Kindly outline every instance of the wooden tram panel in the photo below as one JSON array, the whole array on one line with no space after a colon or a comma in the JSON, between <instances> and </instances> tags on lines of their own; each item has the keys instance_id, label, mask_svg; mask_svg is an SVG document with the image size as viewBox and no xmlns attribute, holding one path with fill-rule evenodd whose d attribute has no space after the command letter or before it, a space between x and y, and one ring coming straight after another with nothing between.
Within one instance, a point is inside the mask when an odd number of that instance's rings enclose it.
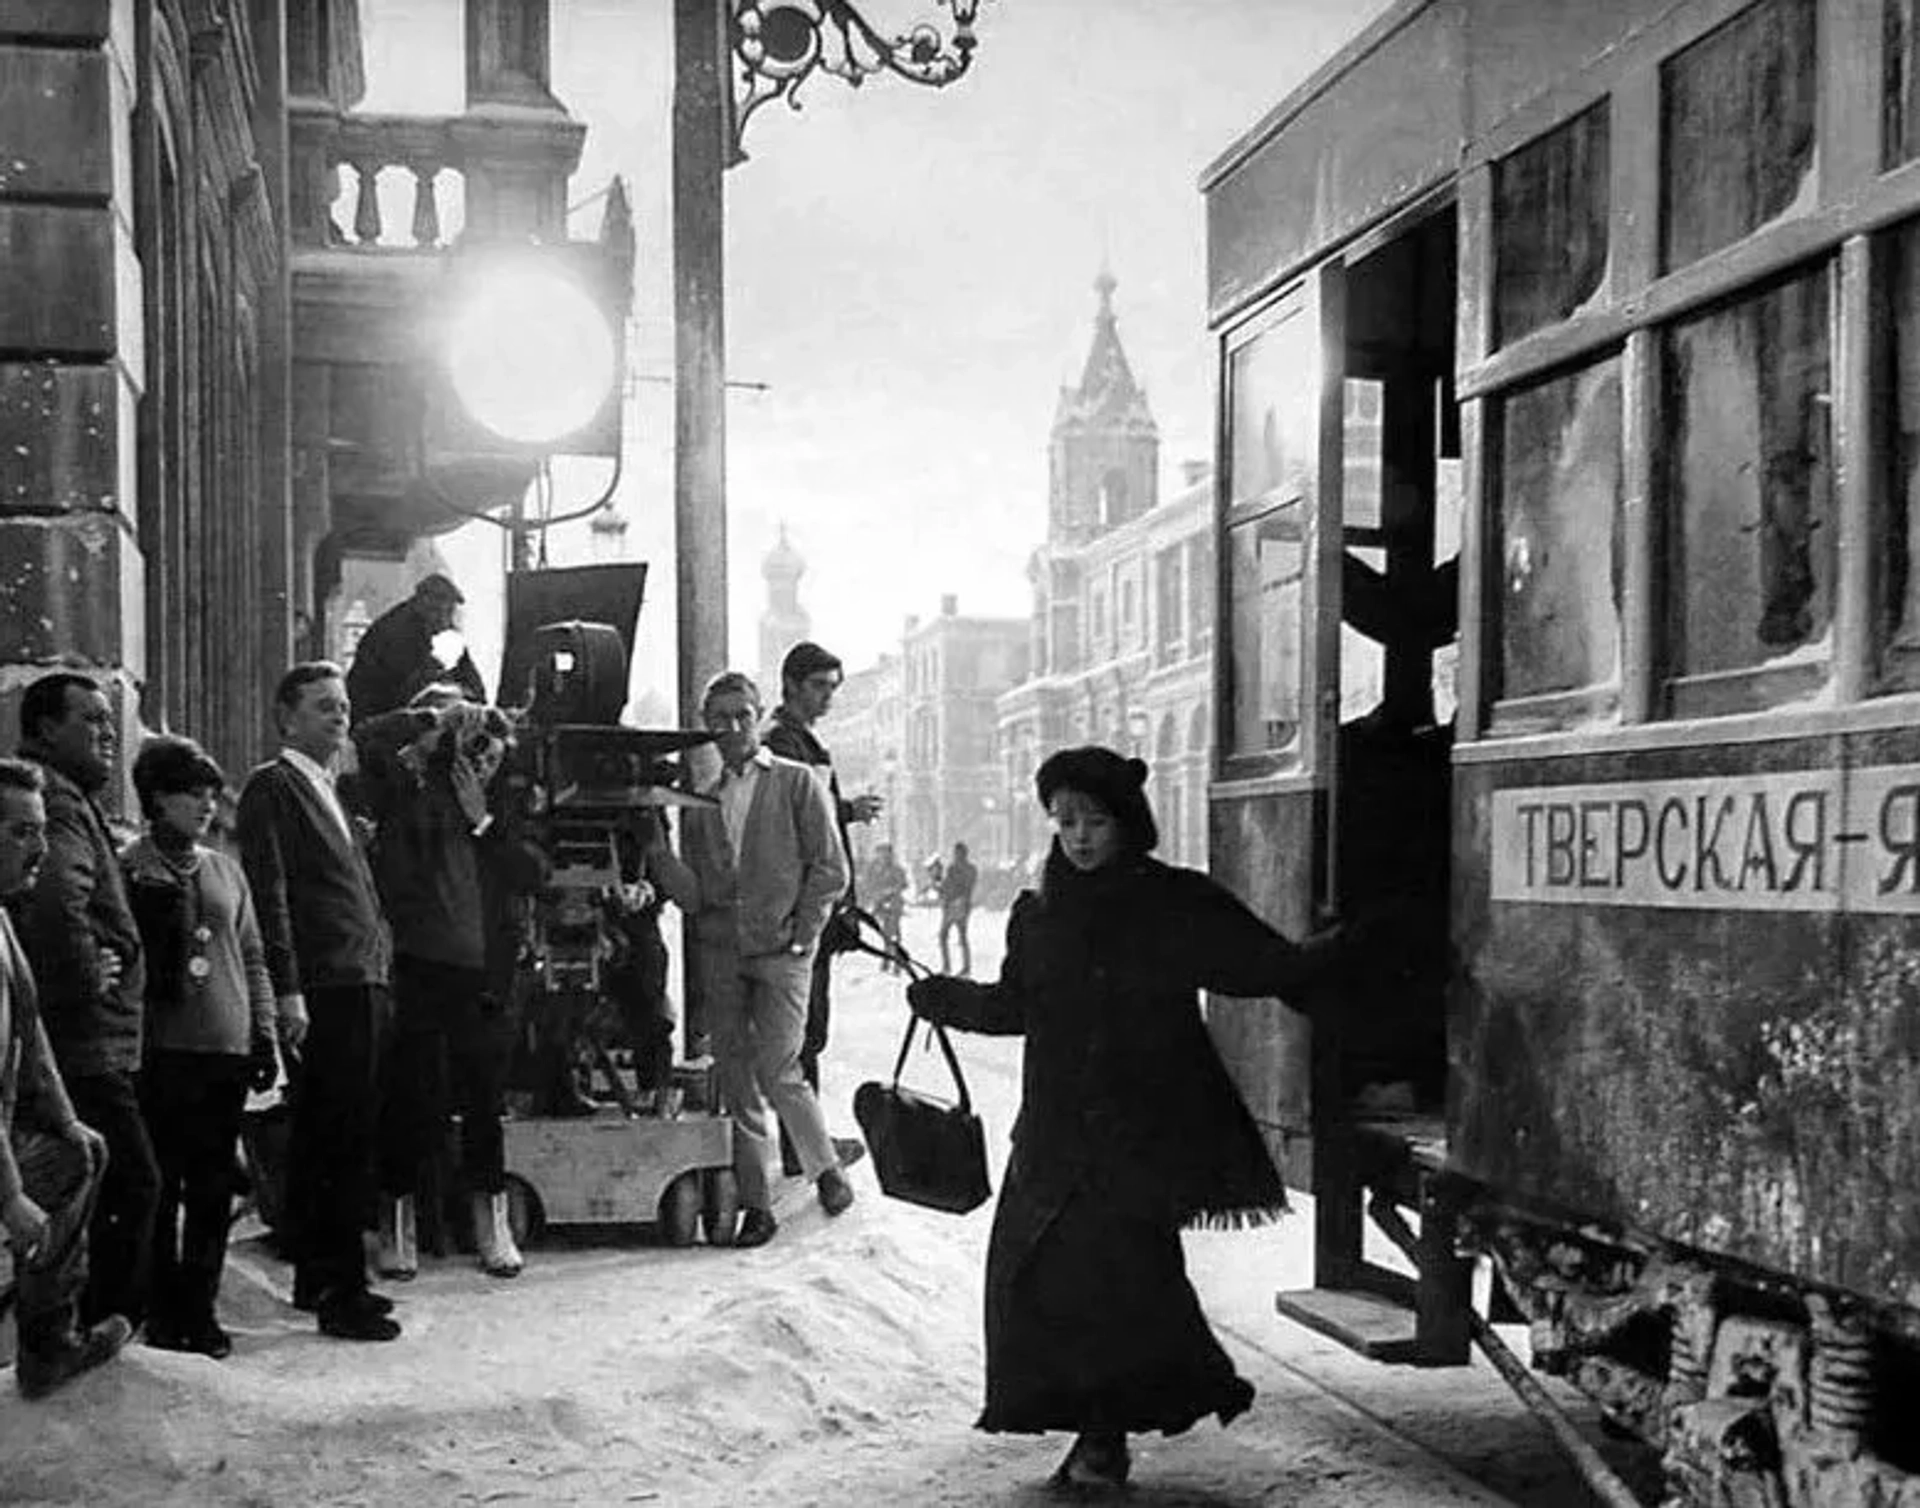
<instances>
[{"instance_id":1,"label":"wooden tram panel","mask_svg":"<svg viewBox=\"0 0 1920 1508\"><path fill-rule=\"evenodd\" d=\"M1887 76L1879 6L1818 0L1819 173L1809 203L1671 271L1660 265L1660 83L1665 62L1750 9L1747 0L1401 0L1229 149L1205 176L1210 320L1224 351L1286 291L1346 273L1437 206L1459 215L1456 381L1464 443L1459 745L1454 752L1447 1168L1495 1191L1902 1307L1920 1295L1920 1030L1912 1026L1910 915L1852 906L1550 904L1493 895L1493 815L1506 791L1643 784L1651 796L1675 782L1827 779L1920 766L1920 711L1871 694L1866 575L1875 543L1862 497L1886 484L1862 395L1873 383L1859 326L1872 319L1870 235L1920 215L1920 170L1881 163L1877 86ZM1593 728L1536 739L1480 738L1489 721L1487 603L1498 593L1489 413L1498 394L1614 348L1623 369L1622 506L1631 521L1655 503L1660 325L1820 260L1833 266L1840 337L1830 354L1841 581L1825 675L1839 703L1762 710L1694 702L1697 721L1670 721L1660 669L1651 531L1625 545L1620 632L1628 673ZM1317 1193L1320 1286L1348 1295L1388 1286L1357 1265L1359 1211L1370 1181L1416 1204L1430 1181L1433 1144L1355 1122L1330 1062L1332 1033L1263 1003L1213 1001L1209 1022L1291 1185ZM1495 163L1602 100L1611 108L1610 262L1593 306L1507 342L1495 342L1490 207ZM1330 904L1318 851L1341 816L1332 774L1250 764L1232 746L1232 414L1221 384L1217 754L1209 808L1214 872L1277 925L1298 931ZM1804 1062L1782 1065L1780 1039L1801 1043Z\"/></svg>"}]
</instances>

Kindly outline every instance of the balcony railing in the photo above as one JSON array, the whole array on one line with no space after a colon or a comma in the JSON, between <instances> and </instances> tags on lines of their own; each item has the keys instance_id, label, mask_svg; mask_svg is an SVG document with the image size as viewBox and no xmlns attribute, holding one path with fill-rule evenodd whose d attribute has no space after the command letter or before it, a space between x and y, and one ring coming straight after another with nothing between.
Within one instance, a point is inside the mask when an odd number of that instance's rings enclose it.
<instances>
[{"instance_id":1,"label":"balcony railing","mask_svg":"<svg viewBox=\"0 0 1920 1508\"><path fill-rule=\"evenodd\" d=\"M441 248L466 228L482 234L541 239L563 239L567 182L579 159L586 127L562 112L481 110L456 117L340 112L326 101L299 99L291 107L292 234L298 247L429 251Z\"/></svg>"}]
</instances>

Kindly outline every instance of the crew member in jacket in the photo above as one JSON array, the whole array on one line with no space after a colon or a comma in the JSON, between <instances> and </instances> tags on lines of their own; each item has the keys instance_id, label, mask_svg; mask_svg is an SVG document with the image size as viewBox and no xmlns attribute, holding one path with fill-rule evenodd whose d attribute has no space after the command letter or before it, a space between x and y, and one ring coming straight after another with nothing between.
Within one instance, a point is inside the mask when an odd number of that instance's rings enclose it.
<instances>
[{"instance_id":1,"label":"crew member in jacket","mask_svg":"<svg viewBox=\"0 0 1920 1508\"><path fill-rule=\"evenodd\" d=\"M13 1371L22 1397L36 1399L116 1355L132 1333L126 1317L115 1314L83 1329L77 1319L87 1263L87 1226L107 1158L103 1137L80 1121L65 1091L38 1009L34 978L4 908L0 906L0 1231L11 1249L16 1288L18 1353ZM43 776L38 767L22 760L0 759L0 903L15 900L31 885L46 851Z\"/></svg>"},{"instance_id":2,"label":"crew member in jacket","mask_svg":"<svg viewBox=\"0 0 1920 1508\"><path fill-rule=\"evenodd\" d=\"M81 1311L88 1324L121 1313L137 1329L146 1317L153 1226L161 1182L157 1160L139 1102L136 1080L143 1056L144 968L139 932L129 904L115 842L96 800L116 769L117 741L111 704L95 683L84 675L59 671L29 684L20 702L21 755L41 766L46 779L47 856L20 912L22 938L39 987L41 1012L67 1091L79 1118L105 1137L109 1158L89 1232L90 1273Z\"/></svg>"},{"instance_id":3,"label":"crew member in jacket","mask_svg":"<svg viewBox=\"0 0 1920 1508\"><path fill-rule=\"evenodd\" d=\"M354 717L364 720L408 705L417 694L439 681L455 684L470 701L485 703L485 686L469 652L462 646L456 659L444 664L435 652L436 639L456 629L465 595L445 574L431 573L420 580L411 596L375 619L359 639L346 680Z\"/></svg>"},{"instance_id":4,"label":"crew member in jacket","mask_svg":"<svg viewBox=\"0 0 1920 1508\"><path fill-rule=\"evenodd\" d=\"M461 1173L469 1195L478 1264L491 1276L515 1277L524 1265L508 1223L502 1130L503 1084L510 1044L502 997L489 986L487 876L500 840L487 794L507 753L509 725L502 711L456 697L436 705L416 705L359 723L354 732L367 797L377 825L374 870L394 940L393 983L396 1017L382 1101L379 1166L382 1195L378 1267L386 1277L412 1278L418 1267L416 1198L435 1183L429 1174L446 1137L452 1097L461 1110Z\"/></svg>"},{"instance_id":5,"label":"crew member in jacket","mask_svg":"<svg viewBox=\"0 0 1920 1508\"><path fill-rule=\"evenodd\" d=\"M1179 1231L1189 1224L1239 1224L1276 1216L1285 1206L1284 1187L1198 1013L1197 990L1283 999L1297 1008L1333 956L1328 937L1296 946L1204 874L1156 862L1157 829L1144 792L1145 764L1099 747L1056 752L1037 771L1038 795L1056 830L1038 891L1021 893L1009 918L1005 964L995 984L937 976L909 986L909 1004L924 1018L967 1030L1025 1037L1022 1102L990 1241L985 1300L986 1402L977 1427L993 1432L1073 1431L1077 1439L1053 1479L1060 1485L1118 1485L1128 1478L1130 1432L1180 1433L1209 1413L1230 1422L1254 1396L1210 1331L1185 1271Z\"/></svg>"},{"instance_id":6,"label":"crew member in jacket","mask_svg":"<svg viewBox=\"0 0 1920 1508\"><path fill-rule=\"evenodd\" d=\"M848 883L848 861L826 788L806 766L775 756L760 743L761 698L752 679L730 670L710 681L701 699L704 726L715 734L723 770L712 792L718 804L688 807L682 817L680 858L661 846L648 854L649 875L693 920L693 958L707 1013L720 1100L734 1121L734 1150L743 1216L736 1244L756 1247L776 1232L770 1189L776 1120L792 1139L804 1176L815 1183L821 1206L832 1216L846 1211L854 1197L801 1064L812 965L829 913Z\"/></svg>"},{"instance_id":7,"label":"crew member in jacket","mask_svg":"<svg viewBox=\"0 0 1920 1508\"><path fill-rule=\"evenodd\" d=\"M287 1232L295 1260L294 1303L315 1310L322 1333L353 1340L391 1340L401 1332L389 1299L370 1290L362 1241L363 1218L374 1208L374 1157L382 1033L389 1023L388 940L369 866L335 787L333 764L347 742L350 704L338 665L317 660L295 665L281 678L273 704L283 743L278 757L251 772L240 797L237 821L242 860L255 902L273 989L281 1047L297 1065L287 1176Z\"/></svg>"},{"instance_id":8,"label":"crew member in jacket","mask_svg":"<svg viewBox=\"0 0 1920 1508\"><path fill-rule=\"evenodd\" d=\"M802 641L788 650L781 664L782 700L767 722L762 741L773 754L809 766L826 787L849 865L848 902L856 898L848 826L873 822L884 807L881 796L867 792L849 799L843 796L829 752L814 727L826 715L843 678L842 660L816 643ZM856 925L837 917L832 918L814 958L801 1063L808 1084L818 1093L820 1085L819 1059L827 1044L830 1030L831 965L839 944L838 929ZM836 1139L836 1154L849 1163L864 1153L864 1145L854 1139ZM788 1174L801 1171L789 1139L783 1138L783 1160Z\"/></svg>"}]
</instances>

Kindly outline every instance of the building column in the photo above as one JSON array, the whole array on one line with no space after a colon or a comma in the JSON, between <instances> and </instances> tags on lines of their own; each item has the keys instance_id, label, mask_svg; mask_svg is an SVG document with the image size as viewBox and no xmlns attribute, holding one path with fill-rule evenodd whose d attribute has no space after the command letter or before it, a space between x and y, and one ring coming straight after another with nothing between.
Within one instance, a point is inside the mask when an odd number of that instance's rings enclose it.
<instances>
[{"instance_id":1,"label":"building column","mask_svg":"<svg viewBox=\"0 0 1920 1508\"><path fill-rule=\"evenodd\" d=\"M8 39L0 42L0 141L8 142L0 168L0 350L0 557L0 748L14 745L18 694L24 685L58 663L96 674L118 707L125 744L132 743L145 671L144 566L137 538L137 409L144 376L141 270L134 241L132 112L137 93L134 0L66 0L63 4L11 7Z\"/></svg>"}]
</instances>

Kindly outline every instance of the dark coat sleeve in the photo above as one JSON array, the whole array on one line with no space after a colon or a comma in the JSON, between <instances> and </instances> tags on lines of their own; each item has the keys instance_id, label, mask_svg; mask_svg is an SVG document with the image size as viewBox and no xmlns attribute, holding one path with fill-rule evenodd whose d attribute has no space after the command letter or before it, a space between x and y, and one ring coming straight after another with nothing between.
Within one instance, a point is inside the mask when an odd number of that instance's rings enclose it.
<instances>
[{"instance_id":1,"label":"dark coat sleeve","mask_svg":"<svg viewBox=\"0 0 1920 1508\"><path fill-rule=\"evenodd\" d=\"M276 997L295 994L301 991L288 899L287 874L281 843L281 806L273 770L258 771L244 786L237 809L237 832L242 863L253 898L268 973Z\"/></svg>"},{"instance_id":2,"label":"dark coat sleeve","mask_svg":"<svg viewBox=\"0 0 1920 1508\"><path fill-rule=\"evenodd\" d=\"M1301 996L1326 979L1339 958L1337 944L1324 937L1298 945L1255 915L1244 903L1208 876L1189 871L1180 873L1185 894L1179 898L1185 921L1180 942L1183 955L1191 961L1197 987L1221 994L1246 998L1277 996L1298 1010Z\"/></svg>"},{"instance_id":3,"label":"dark coat sleeve","mask_svg":"<svg viewBox=\"0 0 1920 1508\"><path fill-rule=\"evenodd\" d=\"M42 1010L56 1014L76 1008L88 1008L103 995L105 986L98 935L93 920L94 893L102 880L98 870L99 859L92 827L82 806L51 790L46 803L46 854L26 911L25 939L36 972Z\"/></svg>"},{"instance_id":4,"label":"dark coat sleeve","mask_svg":"<svg viewBox=\"0 0 1920 1508\"><path fill-rule=\"evenodd\" d=\"M993 984L937 975L917 982L909 988L909 1001L916 1013L939 1024L977 1033L996 1035L1023 1035L1027 1028L1030 995L1025 983L1037 900L1031 893L1023 893L1016 901L1009 919L1005 954L999 979Z\"/></svg>"}]
</instances>

